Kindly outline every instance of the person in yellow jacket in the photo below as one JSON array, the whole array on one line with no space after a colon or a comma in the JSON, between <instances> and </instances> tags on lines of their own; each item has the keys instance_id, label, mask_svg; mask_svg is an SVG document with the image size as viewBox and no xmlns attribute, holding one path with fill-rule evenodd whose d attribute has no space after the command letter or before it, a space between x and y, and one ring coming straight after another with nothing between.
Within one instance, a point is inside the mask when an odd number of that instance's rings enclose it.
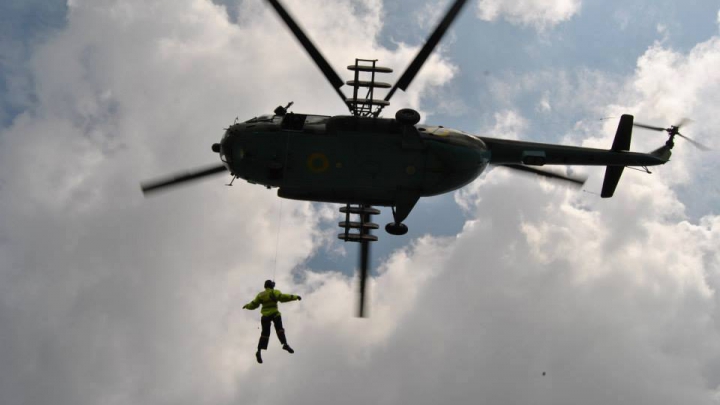
<instances>
[{"instance_id":1,"label":"person in yellow jacket","mask_svg":"<svg viewBox=\"0 0 720 405\"><path fill-rule=\"evenodd\" d=\"M264 286L265 290L259 293L254 300L243 306L243 309L253 310L261 306L261 323L262 329L256 354L256 358L259 364L263 362L261 354L261 350L267 350L270 334L270 329L271 323L274 323L277 335L282 345L282 348L292 354L294 351L287 343L285 332L282 325L281 314L278 309L278 302L285 302L301 300L301 296L289 294L284 294L279 291L274 289L275 283L271 280L266 280Z\"/></svg>"}]
</instances>

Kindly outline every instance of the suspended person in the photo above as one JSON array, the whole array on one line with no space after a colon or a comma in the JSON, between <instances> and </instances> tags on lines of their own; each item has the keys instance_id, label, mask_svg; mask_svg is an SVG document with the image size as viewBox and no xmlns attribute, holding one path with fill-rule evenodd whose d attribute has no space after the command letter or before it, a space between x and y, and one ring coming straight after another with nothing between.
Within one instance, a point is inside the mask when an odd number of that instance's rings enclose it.
<instances>
[{"instance_id":1,"label":"suspended person","mask_svg":"<svg viewBox=\"0 0 720 405\"><path fill-rule=\"evenodd\" d=\"M243 306L243 309L253 310L261 306L261 323L262 329L256 354L256 358L259 364L263 362L261 354L261 350L267 350L270 334L270 330L271 322L274 323L277 335L282 345L282 348L292 354L294 351L287 343L285 332L282 325L281 314L278 309L278 302L288 302L302 299L299 295L284 294L279 291L274 289L275 283L271 280L266 280L264 284L265 290L259 293L253 301Z\"/></svg>"}]
</instances>

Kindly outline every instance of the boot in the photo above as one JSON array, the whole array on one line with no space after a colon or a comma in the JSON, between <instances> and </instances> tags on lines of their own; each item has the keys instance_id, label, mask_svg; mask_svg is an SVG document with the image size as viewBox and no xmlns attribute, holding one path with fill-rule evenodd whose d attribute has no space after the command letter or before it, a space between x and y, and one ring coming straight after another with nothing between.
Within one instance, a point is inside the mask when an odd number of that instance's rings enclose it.
<instances>
[{"instance_id":1,"label":"boot","mask_svg":"<svg viewBox=\"0 0 720 405\"><path fill-rule=\"evenodd\" d=\"M287 343L285 343L282 348L291 354L295 352L294 351Z\"/></svg>"},{"instance_id":2,"label":"boot","mask_svg":"<svg viewBox=\"0 0 720 405\"><path fill-rule=\"evenodd\" d=\"M262 364L263 362L261 354L261 350L258 349L256 353L256 359L258 363Z\"/></svg>"}]
</instances>

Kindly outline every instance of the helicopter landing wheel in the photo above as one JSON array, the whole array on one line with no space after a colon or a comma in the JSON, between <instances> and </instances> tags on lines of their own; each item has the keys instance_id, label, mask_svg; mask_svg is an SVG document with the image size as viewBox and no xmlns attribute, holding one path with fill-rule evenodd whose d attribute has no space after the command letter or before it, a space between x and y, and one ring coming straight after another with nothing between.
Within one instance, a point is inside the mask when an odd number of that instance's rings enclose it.
<instances>
[{"instance_id":1,"label":"helicopter landing wheel","mask_svg":"<svg viewBox=\"0 0 720 405\"><path fill-rule=\"evenodd\" d=\"M411 126L416 124L420 121L421 117L419 113L415 110L407 108L396 111L395 117L396 121L403 125L411 125Z\"/></svg>"},{"instance_id":2,"label":"helicopter landing wheel","mask_svg":"<svg viewBox=\"0 0 720 405\"><path fill-rule=\"evenodd\" d=\"M408 232L408 228L405 224L401 223L388 223L385 227L386 232L390 234L400 236L400 235L404 235Z\"/></svg>"}]
</instances>

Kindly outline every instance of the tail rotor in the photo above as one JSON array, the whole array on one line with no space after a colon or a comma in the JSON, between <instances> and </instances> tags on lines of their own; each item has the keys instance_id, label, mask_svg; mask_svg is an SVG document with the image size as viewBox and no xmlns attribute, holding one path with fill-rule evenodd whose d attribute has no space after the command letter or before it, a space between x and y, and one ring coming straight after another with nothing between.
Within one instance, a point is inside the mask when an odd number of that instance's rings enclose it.
<instances>
[{"instance_id":1,"label":"tail rotor","mask_svg":"<svg viewBox=\"0 0 720 405\"><path fill-rule=\"evenodd\" d=\"M674 137L678 136L686 140L691 144L697 148L703 151L710 151L710 148L684 135L679 132L680 128L694 121L687 118L682 118L676 125L672 125L668 128L659 127L640 123L634 123L633 126L650 130L667 132L669 134L669 138L666 144L671 149L674 145Z\"/></svg>"}]
</instances>

